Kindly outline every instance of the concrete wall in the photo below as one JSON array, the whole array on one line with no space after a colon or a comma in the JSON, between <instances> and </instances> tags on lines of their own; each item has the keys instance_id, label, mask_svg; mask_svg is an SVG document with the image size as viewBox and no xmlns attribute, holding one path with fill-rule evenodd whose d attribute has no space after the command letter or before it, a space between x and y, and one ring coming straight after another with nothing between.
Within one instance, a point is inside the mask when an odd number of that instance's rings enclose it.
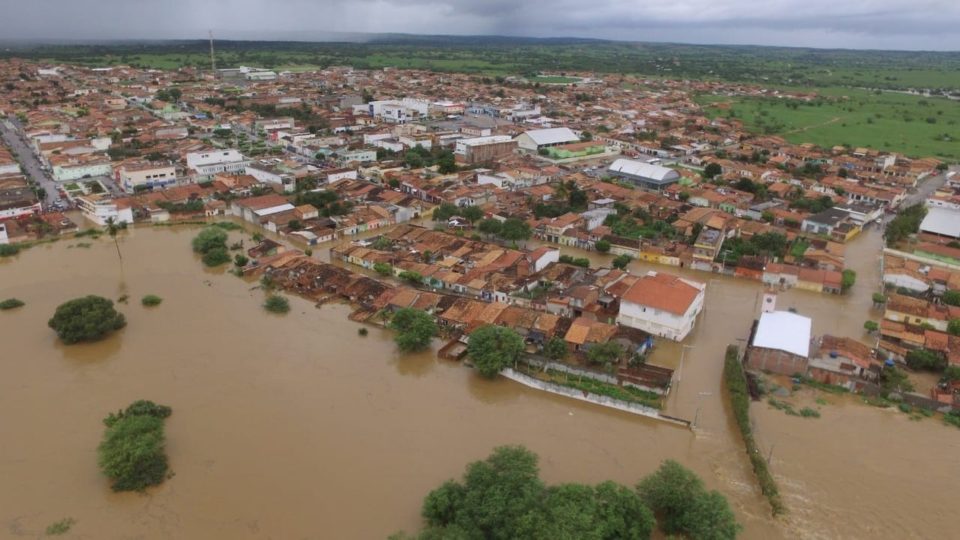
<instances>
[{"instance_id":1,"label":"concrete wall","mask_svg":"<svg viewBox=\"0 0 960 540\"><path fill-rule=\"evenodd\" d=\"M545 382L515 371L507 367L500 373L505 377L526 386L551 393L619 410L630 413L644 416L683 427L690 427L690 421L664 416L656 409L603 396L569 388L557 384Z\"/></svg>"}]
</instances>

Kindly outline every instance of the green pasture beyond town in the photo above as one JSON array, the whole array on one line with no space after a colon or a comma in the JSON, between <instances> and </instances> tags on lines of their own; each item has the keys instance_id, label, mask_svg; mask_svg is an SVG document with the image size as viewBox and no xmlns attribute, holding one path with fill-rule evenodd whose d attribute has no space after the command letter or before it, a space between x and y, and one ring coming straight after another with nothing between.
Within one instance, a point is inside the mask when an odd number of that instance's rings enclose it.
<instances>
[{"instance_id":1,"label":"green pasture beyond town","mask_svg":"<svg viewBox=\"0 0 960 540\"><path fill-rule=\"evenodd\" d=\"M747 130L755 133L781 135L794 144L809 142L827 148L837 145L864 146L919 157L936 157L954 161L960 159L960 102L942 98L925 97L900 93L871 91L849 88L832 87L816 90L822 98L809 103L785 98L733 97L714 95L702 95L697 98L710 117L727 117L741 120Z\"/></svg>"}]
</instances>

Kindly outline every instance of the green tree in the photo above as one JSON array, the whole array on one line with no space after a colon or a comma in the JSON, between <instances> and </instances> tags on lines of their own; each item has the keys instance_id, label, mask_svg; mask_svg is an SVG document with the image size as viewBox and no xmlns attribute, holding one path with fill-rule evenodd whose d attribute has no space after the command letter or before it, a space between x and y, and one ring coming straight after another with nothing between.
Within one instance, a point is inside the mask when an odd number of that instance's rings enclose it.
<instances>
[{"instance_id":1,"label":"green tree","mask_svg":"<svg viewBox=\"0 0 960 540\"><path fill-rule=\"evenodd\" d=\"M626 269L629 264L632 260L630 256L626 254L622 254L613 259L612 264L614 268L623 270Z\"/></svg>"},{"instance_id":2,"label":"green tree","mask_svg":"<svg viewBox=\"0 0 960 540\"><path fill-rule=\"evenodd\" d=\"M122 266L122 254L119 245L117 237L120 227L115 221L113 217L109 217L106 221L106 228L109 235L113 240L118 254L118 257Z\"/></svg>"},{"instance_id":3,"label":"green tree","mask_svg":"<svg viewBox=\"0 0 960 540\"><path fill-rule=\"evenodd\" d=\"M402 271L397 275L401 279L409 282L412 284L421 284L423 281L423 276L417 272L413 271Z\"/></svg>"},{"instance_id":4,"label":"green tree","mask_svg":"<svg viewBox=\"0 0 960 540\"><path fill-rule=\"evenodd\" d=\"M152 402L142 400L134 403L124 411L109 414L104 420L106 427L103 439L98 448L98 462L102 472L112 481L111 488L116 491L142 490L147 487L161 483L166 478L168 463L165 452L164 419L170 415L171 411L169 407L157 405Z\"/></svg>"},{"instance_id":5,"label":"green tree","mask_svg":"<svg viewBox=\"0 0 960 540\"><path fill-rule=\"evenodd\" d=\"M944 293L942 299L943 303L954 306L960 306L960 291L956 290L949 290Z\"/></svg>"},{"instance_id":6,"label":"green tree","mask_svg":"<svg viewBox=\"0 0 960 540\"><path fill-rule=\"evenodd\" d=\"M142 305L148 307L152 307L160 305L163 301L161 297L151 294L149 294L142 297L141 301Z\"/></svg>"},{"instance_id":7,"label":"green tree","mask_svg":"<svg viewBox=\"0 0 960 540\"><path fill-rule=\"evenodd\" d=\"M604 482L594 487L580 484L564 484L547 488L539 478L536 455L522 447L499 447L486 460L470 463L461 481L449 480L425 497L422 513L429 527L416 538L423 540L503 540L520 538L538 540L644 540L649 538L655 524L653 514L635 491L613 482ZM401 534L390 537L398 540L415 538Z\"/></svg>"},{"instance_id":8,"label":"green tree","mask_svg":"<svg viewBox=\"0 0 960 540\"><path fill-rule=\"evenodd\" d=\"M736 538L742 527L737 522L733 512L724 496L716 491L710 491L699 495L690 501L689 509L681 514L677 523L678 529L684 532L688 538L700 540L726 540Z\"/></svg>"},{"instance_id":9,"label":"green tree","mask_svg":"<svg viewBox=\"0 0 960 540\"><path fill-rule=\"evenodd\" d=\"M948 322L947 332L951 335L956 336L960 336L960 319L953 319Z\"/></svg>"},{"instance_id":10,"label":"green tree","mask_svg":"<svg viewBox=\"0 0 960 540\"><path fill-rule=\"evenodd\" d=\"M438 172L441 174L450 174L455 172L458 170L453 153L446 151L437 158Z\"/></svg>"},{"instance_id":11,"label":"green tree","mask_svg":"<svg viewBox=\"0 0 960 540\"><path fill-rule=\"evenodd\" d=\"M873 293L872 298L873 303L876 305L881 305L886 303L887 299L885 295L881 293Z\"/></svg>"},{"instance_id":12,"label":"green tree","mask_svg":"<svg viewBox=\"0 0 960 540\"><path fill-rule=\"evenodd\" d=\"M501 228L501 223L499 220L490 218L492 219L484 219L479 222L478 226L478 230L483 233L487 235L492 236L499 235Z\"/></svg>"},{"instance_id":13,"label":"green tree","mask_svg":"<svg viewBox=\"0 0 960 540\"><path fill-rule=\"evenodd\" d=\"M388 276L392 274L393 270L392 266L388 263L382 263L378 262L373 265L373 269L379 274L383 276Z\"/></svg>"},{"instance_id":14,"label":"green tree","mask_svg":"<svg viewBox=\"0 0 960 540\"><path fill-rule=\"evenodd\" d=\"M684 534L691 538L730 539L735 537L740 528L725 499L716 492L707 492L701 479L694 473L673 460L666 460L658 470L641 481L637 488L641 497L660 519L661 527L667 534ZM709 534L712 529L716 534Z\"/></svg>"},{"instance_id":15,"label":"green tree","mask_svg":"<svg viewBox=\"0 0 960 540\"><path fill-rule=\"evenodd\" d=\"M397 332L394 339L399 349L403 352L414 352L428 348L431 340L437 333L437 327L433 317L424 311L413 308L401 308L396 311L389 326Z\"/></svg>"},{"instance_id":16,"label":"green tree","mask_svg":"<svg viewBox=\"0 0 960 540\"><path fill-rule=\"evenodd\" d=\"M531 230L529 225L523 220L516 218L509 218L504 221L501 226L500 237L509 241L517 241L530 239L531 234Z\"/></svg>"},{"instance_id":17,"label":"green tree","mask_svg":"<svg viewBox=\"0 0 960 540\"><path fill-rule=\"evenodd\" d=\"M234 257L234 265L239 268L243 268L249 263L249 259L245 256L237 252Z\"/></svg>"},{"instance_id":18,"label":"green tree","mask_svg":"<svg viewBox=\"0 0 960 540\"><path fill-rule=\"evenodd\" d=\"M201 254L205 254L214 249L219 248L226 250L227 246L226 244L228 237L227 233L222 228L216 227L206 227L195 236L192 241L192 247L194 252Z\"/></svg>"},{"instance_id":19,"label":"green tree","mask_svg":"<svg viewBox=\"0 0 960 540\"><path fill-rule=\"evenodd\" d=\"M231 259L226 247L217 247L209 250L203 254L202 261L205 266L214 267L230 262Z\"/></svg>"},{"instance_id":20,"label":"green tree","mask_svg":"<svg viewBox=\"0 0 960 540\"><path fill-rule=\"evenodd\" d=\"M424 159L419 153L412 151L408 151L405 155L405 162L410 168L415 169L423 167L424 163Z\"/></svg>"},{"instance_id":21,"label":"green tree","mask_svg":"<svg viewBox=\"0 0 960 540\"><path fill-rule=\"evenodd\" d=\"M879 328L879 324L877 322L870 320L865 321L863 326L866 331L872 334L876 332Z\"/></svg>"},{"instance_id":22,"label":"green tree","mask_svg":"<svg viewBox=\"0 0 960 540\"><path fill-rule=\"evenodd\" d=\"M845 269L842 273L841 283L841 287L843 291L847 291L855 284L857 275L855 271L850 269Z\"/></svg>"},{"instance_id":23,"label":"green tree","mask_svg":"<svg viewBox=\"0 0 960 540\"><path fill-rule=\"evenodd\" d=\"M467 206L461 209L460 215L468 220L472 223L477 221L483 218L484 213L479 207L470 205L472 206Z\"/></svg>"},{"instance_id":24,"label":"green tree","mask_svg":"<svg viewBox=\"0 0 960 540\"><path fill-rule=\"evenodd\" d=\"M711 179L718 175L722 173L722 167L716 163L712 162L707 164L703 172L703 177L707 179Z\"/></svg>"},{"instance_id":25,"label":"green tree","mask_svg":"<svg viewBox=\"0 0 960 540\"><path fill-rule=\"evenodd\" d=\"M461 484L448 482L438 490L442 493L430 492L424 505L423 514L429 525L441 527L455 526L470 533L470 537L494 540L507 540L532 537L535 531L531 527L539 522L536 518L544 492L544 486L538 475L537 456L524 447L497 447L489 458L469 464Z\"/></svg>"},{"instance_id":26,"label":"green tree","mask_svg":"<svg viewBox=\"0 0 960 540\"><path fill-rule=\"evenodd\" d=\"M439 222L448 220L459 213L460 209L459 207L451 203L444 202L434 209L432 216L433 221Z\"/></svg>"},{"instance_id":27,"label":"green tree","mask_svg":"<svg viewBox=\"0 0 960 540\"><path fill-rule=\"evenodd\" d=\"M884 397L891 392L910 392L914 389L913 385L905 371L893 366L888 366L883 368L880 375L880 383L883 390Z\"/></svg>"},{"instance_id":28,"label":"green tree","mask_svg":"<svg viewBox=\"0 0 960 540\"><path fill-rule=\"evenodd\" d=\"M609 241L603 240L598 240L595 244L595 248L598 252L602 253L606 253L610 251L611 245Z\"/></svg>"},{"instance_id":29,"label":"green tree","mask_svg":"<svg viewBox=\"0 0 960 540\"><path fill-rule=\"evenodd\" d=\"M516 363L523 351L524 345L522 337L513 329L494 325L484 325L470 334L468 345L468 355L480 374L486 377L492 377L499 373L502 369Z\"/></svg>"},{"instance_id":30,"label":"green tree","mask_svg":"<svg viewBox=\"0 0 960 540\"><path fill-rule=\"evenodd\" d=\"M910 368L918 370L941 371L945 369L947 365L947 361L944 355L938 352L922 348L909 351L905 356L905 361Z\"/></svg>"},{"instance_id":31,"label":"green tree","mask_svg":"<svg viewBox=\"0 0 960 540\"><path fill-rule=\"evenodd\" d=\"M553 360L560 360L566 357L569 351L566 342L561 338L554 336L545 345L543 351L544 355Z\"/></svg>"},{"instance_id":32,"label":"green tree","mask_svg":"<svg viewBox=\"0 0 960 540\"><path fill-rule=\"evenodd\" d=\"M587 352L587 358L590 363L607 367L618 363L624 352L623 348L618 343L611 341L603 343L595 344L590 347Z\"/></svg>"},{"instance_id":33,"label":"green tree","mask_svg":"<svg viewBox=\"0 0 960 540\"><path fill-rule=\"evenodd\" d=\"M73 299L58 306L53 317L48 322L48 326L56 331L59 338L66 344L94 341L104 338L110 333L124 327L126 323L125 317L114 309L114 303L110 300L96 295L89 295L84 297Z\"/></svg>"}]
</instances>

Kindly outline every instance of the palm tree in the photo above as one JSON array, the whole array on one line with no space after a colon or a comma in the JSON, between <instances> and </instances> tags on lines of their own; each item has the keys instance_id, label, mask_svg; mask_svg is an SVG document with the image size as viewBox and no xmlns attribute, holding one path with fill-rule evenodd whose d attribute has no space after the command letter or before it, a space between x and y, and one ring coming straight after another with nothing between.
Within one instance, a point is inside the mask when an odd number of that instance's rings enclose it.
<instances>
[{"instance_id":1,"label":"palm tree","mask_svg":"<svg viewBox=\"0 0 960 540\"><path fill-rule=\"evenodd\" d=\"M117 235L121 227L116 223L114 217L109 217L106 221L106 230L110 237L114 240L118 255L122 267L122 255L117 238Z\"/></svg>"}]
</instances>

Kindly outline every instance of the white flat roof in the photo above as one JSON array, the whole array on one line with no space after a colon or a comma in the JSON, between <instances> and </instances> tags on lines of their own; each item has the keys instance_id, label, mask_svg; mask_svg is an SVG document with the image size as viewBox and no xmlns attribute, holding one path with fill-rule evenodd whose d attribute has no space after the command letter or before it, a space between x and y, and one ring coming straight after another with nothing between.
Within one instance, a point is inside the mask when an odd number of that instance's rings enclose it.
<instances>
[{"instance_id":1,"label":"white flat roof","mask_svg":"<svg viewBox=\"0 0 960 540\"><path fill-rule=\"evenodd\" d=\"M281 205L275 206L253 211L256 215L261 217L270 215L291 210L295 208L292 204L287 203Z\"/></svg>"},{"instance_id":2,"label":"white flat roof","mask_svg":"<svg viewBox=\"0 0 960 540\"><path fill-rule=\"evenodd\" d=\"M785 351L805 358L809 356L812 322L810 318L784 311L774 311L761 315L752 346Z\"/></svg>"},{"instance_id":3,"label":"white flat roof","mask_svg":"<svg viewBox=\"0 0 960 540\"><path fill-rule=\"evenodd\" d=\"M960 211L949 208L939 207L928 207L926 216L921 224L920 229L922 231L955 238L960 237Z\"/></svg>"},{"instance_id":4,"label":"white flat roof","mask_svg":"<svg viewBox=\"0 0 960 540\"><path fill-rule=\"evenodd\" d=\"M571 130L565 127L551 128L528 131L524 133L528 136L539 146L562 143L577 142L581 139Z\"/></svg>"}]
</instances>

